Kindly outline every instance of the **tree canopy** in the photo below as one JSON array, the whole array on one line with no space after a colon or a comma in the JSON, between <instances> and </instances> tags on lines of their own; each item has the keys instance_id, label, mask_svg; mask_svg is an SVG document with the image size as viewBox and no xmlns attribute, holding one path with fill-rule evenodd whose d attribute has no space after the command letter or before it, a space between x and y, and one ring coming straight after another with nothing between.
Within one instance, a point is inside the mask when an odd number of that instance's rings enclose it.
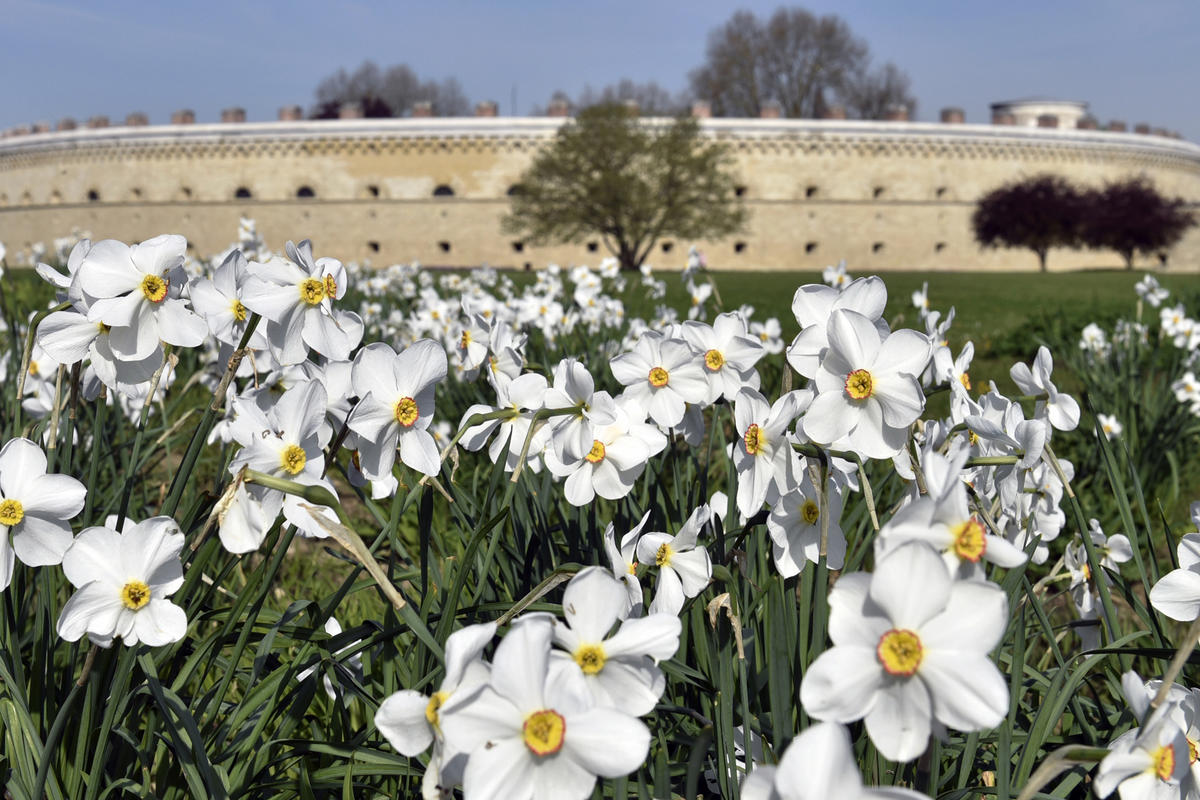
<instances>
[{"instance_id":1,"label":"tree canopy","mask_svg":"<svg viewBox=\"0 0 1200 800\"><path fill-rule=\"evenodd\" d=\"M871 68L868 44L852 32L847 22L834 14L818 16L800 7L780 8L765 20L748 11L737 11L725 24L709 33L705 63L689 74L692 96L710 101L714 116L759 117L766 102L779 102L785 117L819 117L829 103L841 103L852 117L881 118L889 106L906 105L911 113L917 103L910 93L909 78L891 63L876 71Z\"/></svg>"},{"instance_id":2,"label":"tree canopy","mask_svg":"<svg viewBox=\"0 0 1200 800\"><path fill-rule=\"evenodd\" d=\"M1042 174L1008 184L990 192L979 200L971 221L976 240L985 247L1027 248L1033 250L1039 260L1040 269L1046 272L1048 250L1056 246L1076 246L1081 243L1083 220L1086 213L1086 198L1062 176Z\"/></svg>"},{"instance_id":3,"label":"tree canopy","mask_svg":"<svg viewBox=\"0 0 1200 800\"><path fill-rule=\"evenodd\" d=\"M552 144L544 149L521 178L519 191L512 194L511 212L503 219L503 229L532 243L577 242L596 235L625 269L637 268L646 258L658 239L665 237L721 239L743 228L747 214L736 192L731 157L724 145L702 138L697 120L681 117L668 124L641 123L623 105L603 104L585 109L560 128Z\"/></svg>"},{"instance_id":4,"label":"tree canopy","mask_svg":"<svg viewBox=\"0 0 1200 800\"><path fill-rule=\"evenodd\" d=\"M1092 193L1083 233L1084 240L1088 247L1115 250L1123 259L1127 269L1132 269L1134 254L1164 254L1197 222L1181 198L1167 199L1146 178L1136 177L1110 183Z\"/></svg>"}]
</instances>

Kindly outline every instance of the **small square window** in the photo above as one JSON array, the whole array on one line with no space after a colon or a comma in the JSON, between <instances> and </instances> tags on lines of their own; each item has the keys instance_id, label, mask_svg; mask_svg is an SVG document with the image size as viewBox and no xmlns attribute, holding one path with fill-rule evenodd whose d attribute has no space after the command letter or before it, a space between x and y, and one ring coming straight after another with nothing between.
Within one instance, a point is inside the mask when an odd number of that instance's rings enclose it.
<instances>
[{"instance_id":1,"label":"small square window","mask_svg":"<svg viewBox=\"0 0 1200 800\"><path fill-rule=\"evenodd\" d=\"M380 195L380 190L378 185L371 184L367 186L367 191L370 196L377 199Z\"/></svg>"},{"instance_id":2,"label":"small square window","mask_svg":"<svg viewBox=\"0 0 1200 800\"><path fill-rule=\"evenodd\" d=\"M877 186L873 188L873 198L877 199L881 198L884 194L885 190L882 186Z\"/></svg>"},{"instance_id":3,"label":"small square window","mask_svg":"<svg viewBox=\"0 0 1200 800\"><path fill-rule=\"evenodd\" d=\"M743 241L739 241L734 244L734 252L740 254L744 252L747 248L747 243Z\"/></svg>"},{"instance_id":4,"label":"small square window","mask_svg":"<svg viewBox=\"0 0 1200 800\"><path fill-rule=\"evenodd\" d=\"M814 185L808 185L805 190L805 197L810 199L816 197L818 194L818 187Z\"/></svg>"},{"instance_id":5,"label":"small square window","mask_svg":"<svg viewBox=\"0 0 1200 800\"><path fill-rule=\"evenodd\" d=\"M448 241L439 241L438 245L442 253L449 253L451 250L451 243Z\"/></svg>"},{"instance_id":6,"label":"small square window","mask_svg":"<svg viewBox=\"0 0 1200 800\"><path fill-rule=\"evenodd\" d=\"M936 188L935 192L935 196L940 199L945 197L947 190L945 186L941 186Z\"/></svg>"},{"instance_id":7,"label":"small square window","mask_svg":"<svg viewBox=\"0 0 1200 800\"><path fill-rule=\"evenodd\" d=\"M734 193L736 197L744 197L747 192L747 187L743 185L739 185L734 187Z\"/></svg>"},{"instance_id":8,"label":"small square window","mask_svg":"<svg viewBox=\"0 0 1200 800\"><path fill-rule=\"evenodd\" d=\"M588 252L597 252L599 247L599 243L592 241L587 243L586 247Z\"/></svg>"},{"instance_id":9,"label":"small square window","mask_svg":"<svg viewBox=\"0 0 1200 800\"><path fill-rule=\"evenodd\" d=\"M663 253L670 253L673 248L673 243L668 241L661 244L661 249Z\"/></svg>"},{"instance_id":10,"label":"small square window","mask_svg":"<svg viewBox=\"0 0 1200 800\"><path fill-rule=\"evenodd\" d=\"M941 253L946 247L946 242L937 242L934 249L936 253Z\"/></svg>"},{"instance_id":11,"label":"small square window","mask_svg":"<svg viewBox=\"0 0 1200 800\"><path fill-rule=\"evenodd\" d=\"M883 252L885 246L883 242L876 242L872 244L872 253L877 254Z\"/></svg>"},{"instance_id":12,"label":"small square window","mask_svg":"<svg viewBox=\"0 0 1200 800\"><path fill-rule=\"evenodd\" d=\"M367 246L369 250L373 253L378 253L380 250L380 245L378 241L371 240L367 242Z\"/></svg>"},{"instance_id":13,"label":"small square window","mask_svg":"<svg viewBox=\"0 0 1200 800\"><path fill-rule=\"evenodd\" d=\"M519 253L523 252L524 248L524 242L520 241L514 241L511 246L514 252Z\"/></svg>"},{"instance_id":14,"label":"small square window","mask_svg":"<svg viewBox=\"0 0 1200 800\"><path fill-rule=\"evenodd\" d=\"M810 254L816 252L818 248L818 243L814 241L808 241L805 246L805 252Z\"/></svg>"}]
</instances>

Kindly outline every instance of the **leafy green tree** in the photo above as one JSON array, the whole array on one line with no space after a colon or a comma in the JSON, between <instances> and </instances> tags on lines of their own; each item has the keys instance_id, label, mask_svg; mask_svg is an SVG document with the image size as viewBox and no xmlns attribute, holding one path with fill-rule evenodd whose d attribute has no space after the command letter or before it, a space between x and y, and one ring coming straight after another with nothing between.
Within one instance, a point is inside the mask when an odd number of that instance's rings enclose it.
<instances>
[{"instance_id":1,"label":"leafy green tree","mask_svg":"<svg viewBox=\"0 0 1200 800\"><path fill-rule=\"evenodd\" d=\"M1075 247L1080 244L1087 203L1086 197L1062 176L1042 174L1005 185L988 193L979 200L971 222L976 240L985 247L1029 248L1037 255L1041 271L1046 271L1048 250L1052 247Z\"/></svg>"},{"instance_id":2,"label":"leafy green tree","mask_svg":"<svg viewBox=\"0 0 1200 800\"><path fill-rule=\"evenodd\" d=\"M1165 254L1196 221L1181 198L1169 199L1160 194L1148 179L1137 177L1109 183L1102 189L1089 194L1088 211L1083 233L1084 244L1090 248L1115 250L1124 260L1126 269L1132 269L1135 254L1159 254L1165 262Z\"/></svg>"},{"instance_id":3,"label":"leafy green tree","mask_svg":"<svg viewBox=\"0 0 1200 800\"><path fill-rule=\"evenodd\" d=\"M661 237L720 239L743 229L748 213L736 195L732 159L726 147L702 136L697 120L681 117L668 124L639 122L623 105L605 104L588 108L560 128L553 142L538 155L512 194L512 208L501 224L504 230L531 243L578 242L596 235L626 270L638 268Z\"/></svg>"}]
</instances>

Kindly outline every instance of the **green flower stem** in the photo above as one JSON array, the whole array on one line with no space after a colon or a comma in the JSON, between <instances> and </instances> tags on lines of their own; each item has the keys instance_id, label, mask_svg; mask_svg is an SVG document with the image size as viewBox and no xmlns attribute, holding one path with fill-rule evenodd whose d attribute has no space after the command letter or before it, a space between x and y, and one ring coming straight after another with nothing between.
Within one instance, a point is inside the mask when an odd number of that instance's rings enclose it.
<instances>
[{"instance_id":1,"label":"green flower stem","mask_svg":"<svg viewBox=\"0 0 1200 800\"><path fill-rule=\"evenodd\" d=\"M102 448L101 443L103 439L102 435L107 415L107 388L102 386L100 392L95 401L96 406L93 416L91 457L88 468L85 507L80 518L86 525L90 520L95 498L97 491L97 472Z\"/></svg>"},{"instance_id":2,"label":"green flower stem","mask_svg":"<svg viewBox=\"0 0 1200 800\"><path fill-rule=\"evenodd\" d=\"M66 370L66 366L60 364L57 370L54 399L47 435L46 449L47 453L47 472L54 472L57 460L57 440L61 415L63 380Z\"/></svg>"},{"instance_id":3,"label":"green flower stem","mask_svg":"<svg viewBox=\"0 0 1200 800\"><path fill-rule=\"evenodd\" d=\"M1043 457L1056 473L1064 488L1064 492L1068 498L1076 519L1076 524L1085 548L1091 573L1095 578L1097 591L1102 601L1104 626L1110 643L1115 642L1118 637L1116 626L1118 617L1107 584L1102 577L1103 574L1096 548L1088 532L1089 528L1085 515L1067 477L1048 442L1044 448ZM1123 654L1120 657L1122 671L1130 669L1129 657Z\"/></svg>"},{"instance_id":4,"label":"green flower stem","mask_svg":"<svg viewBox=\"0 0 1200 800\"><path fill-rule=\"evenodd\" d=\"M71 302L63 302L49 309L44 310L34 315L27 330L18 381L17 394L16 393L18 413L20 408L20 401L23 396L25 384L32 355L32 349L38 325L52 313L69 309L71 306Z\"/></svg>"},{"instance_id":5,"label":"green flower stem","mask_svg":"<svg viewBox=\"0 0 1200 800\"><path fill-rule=\"evenodd\" d=\"M260 315L256 314L251 315L237 347L229 360L226 371L214 394L213 401L206 409L192 436L187 449L161 509L160 514L173 517L178 508L184 489L188 482L196 461L214 422L216 413L224 406L226 392L242 360L247 352L247 345L260 320Z\"/></svg>"},{"instance_id":6,"label":"green flower stem","mask_svg":"<svg viewBox=\"0 0 1200 800\"><path fill-rule=\"evenodd\" d=\"M131 496L136 480L145 427L153 400L164 371L169 367L173 369L179 358L169 351L162 363L151 377L148 394L142 408L134 441L134 445L129 465L124 476L124 487L117 515L115 528L120 532L125 521Z\"/></svg>"}]
</instances>

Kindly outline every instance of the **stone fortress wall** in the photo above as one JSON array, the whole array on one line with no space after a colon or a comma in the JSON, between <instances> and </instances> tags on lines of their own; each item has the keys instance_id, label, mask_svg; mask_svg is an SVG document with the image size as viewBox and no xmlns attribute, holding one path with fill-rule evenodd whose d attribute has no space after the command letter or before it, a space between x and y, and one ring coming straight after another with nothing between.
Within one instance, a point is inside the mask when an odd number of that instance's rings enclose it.
<instances>
[{"instance_id":1,"label":"stone fortress wall","mask_svg":"<svg viewBox=\"0 0 1200 800\"><path fill-rule=\"evenodd\" d=\"M247 123L237 108L224 113L222 124L196 124L190 112L178 112L170 125L147 126L145 115L132 114L121 127L94 118L87 127L19 132L0 138L0 239L13 254L81 228L95 237L136 241L164 232L183 233L198 256L217 253L235 240L239 216L252 217L269 245L279 250L286 239L312 238L316 254L383 265L416 260L426 265L540 268L548 263L596 265L607 253L598 241L534 248L500 232L499 219L508 209L508 194L538 149L551 141L563 117L497 117L494 104L483 104L475 118L438 118L302 120L297 107L284 108L277 122ZM1163 192L1200 208L1200 146L1157 131L1097 130L1086 116L1069 129L1045 112L1018 120L1012 104L996 104L993 124L964 124L961 110L945 109L941 123L910 123L902 111L887 122L773 119L770 106L763 119L702 119L703 133L730 144L751 220L746 232L718 242L661 241L649 260L656 268L681 268L689 245L699 245L713 269L815 270L844 258L854 272L894 269L1037 269L1031 252L979 249L968 224L976 199L1002 183L1042 172L1056 172L1082 185L1144 174ZM1055 250L1050 257L1051 269L1121 265L1116 253ZM1194 228L1169 256L1171 269L1200 270L1200 231ZM706 117L703 103L693 113Z\"/></svg>"}]
</instances>

